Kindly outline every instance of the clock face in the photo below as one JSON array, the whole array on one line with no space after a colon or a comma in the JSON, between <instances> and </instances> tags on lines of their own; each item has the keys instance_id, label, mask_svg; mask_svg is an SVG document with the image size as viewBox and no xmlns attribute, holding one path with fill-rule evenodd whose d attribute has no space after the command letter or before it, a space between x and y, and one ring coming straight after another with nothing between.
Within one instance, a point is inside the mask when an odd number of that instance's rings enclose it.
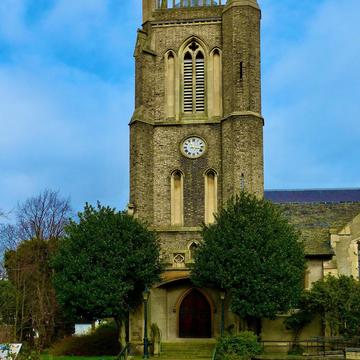
<instances>
[{"instance_id":1,"label":"clock face","mask_svg":"<svg viewBox=\"0 0 360 360\"><path fill-rule=\"evenodd\" d=\"M206 144L204 140L199 137L193 136L184 140L181 145L181 151L183 155L189 158L195 159L200 157L205 153L206 149Z\"/></svg>"}]
</instances>

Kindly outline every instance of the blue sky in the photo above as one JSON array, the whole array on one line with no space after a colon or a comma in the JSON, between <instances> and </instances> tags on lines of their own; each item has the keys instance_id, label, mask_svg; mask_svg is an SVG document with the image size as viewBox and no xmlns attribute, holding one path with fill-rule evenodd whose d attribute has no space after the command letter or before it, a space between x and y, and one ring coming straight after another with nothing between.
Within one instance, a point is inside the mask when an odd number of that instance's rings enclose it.
<instances>
[{"instance_id":1,"label":"blue sky","mask_svg":"<svg viewBox=\"0 0 360 360\"><path fill-rule=\"evenodd\" d=\"M128 197L128 123L133 110L134 66L132 57L137 29L141 22L141 0L0 0L0 209L11 210L19 202L47 188L58 190L65 196L70 196L75 211L81 209L84 203L98 200L121 209L125 207ZM263 113L265 117L265 188L317 188L360 187L359 144L360 140L360 59L360 0L259 0L262 9Z\"/></svg>"}]
</instances>

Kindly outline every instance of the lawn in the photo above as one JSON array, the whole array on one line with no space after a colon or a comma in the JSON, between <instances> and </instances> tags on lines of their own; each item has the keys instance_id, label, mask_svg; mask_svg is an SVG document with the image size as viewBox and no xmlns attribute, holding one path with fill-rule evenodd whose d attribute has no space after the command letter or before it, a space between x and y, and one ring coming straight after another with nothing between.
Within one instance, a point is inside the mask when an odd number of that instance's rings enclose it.
<instances>
[{"instance_id":1,"label":"lawn","mask_svg":"<svg viewBox=\"0 0 360 360\"><path fill-rule=\"evenodd\" d=\"M115 360L116 356L54 356L46 354L42 354L40 358L42 360ZM135 360L139 360L144 358L141 356L136 356L131 359Z\"/></svg>"},{"instance_id":2,"label":"lawn","mask_svg":"<svg viewBox=\"0 0 360 360\"><path fill-rule=\"evenodd\" d=\"M54 356L46 354L40 356L41 360L114 360L115 358L115 356Z\"/></svg>"}]
</instances>

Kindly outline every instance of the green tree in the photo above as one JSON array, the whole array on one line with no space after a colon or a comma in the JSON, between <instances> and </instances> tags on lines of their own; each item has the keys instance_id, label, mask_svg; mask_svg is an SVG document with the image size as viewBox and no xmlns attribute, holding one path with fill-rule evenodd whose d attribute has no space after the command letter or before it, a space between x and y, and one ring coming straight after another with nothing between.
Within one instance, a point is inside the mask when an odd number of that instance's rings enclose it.
<instances>
[{"instance_id":1,"label":"green tree","mask_svg":"<svg viewBox=\"0 0 360 360\"><path fill-rule=\"evenodd\" d=\"M308 323L317 315L321 316L331 336L341 336L350 337L359 335L360 331L360 283L352 277L342 275L338 277L329 275L313 284L312 289L304 292L300 305L300 310L286 321L287 325L292 328L296 327L302 329L302 327Z\"/></svg>"},{"instance_id":2,"label":"green tree","mask_svg":"<svg viewBox=\"0 0 360 360\"><path fill-rule=\"evenodd\" d=\"M15 314L12 318L15 333L14 337L22 341L26 339L33 342L33 328L38 334L37 347L42 348L48 347L62 330L64 326L64 319L56 299L55 292L52 282L52 270L50 267L50 260L56 252L58 240L56 239L45 240L37 239L22 241L16 249L6 252L5 257L5 269L12 287L16 290L13 294L13 308L9 309Z\"/></svg>"},{"instance_id":3,"label":"green tree","mask_svg":"<svg viewBox=\"0 0 360 360\"><path fill-rule=\"evenodd\" d=\"M49 261L57 248L57 241L64 233L64 227L68 222L71 210L69 200L61 197L57 191L46 190L35 196L30 198L17 206L15 213L15 222L0 227L0 251L5 253L4 262L5 276L16 290L14 302L15 308L15 316L13 316L14 340L22 341L27 340L33 341L34 330L40 335L36 344L40 347L46 347L63 329L64 320L59 309L52 283L52 270L49 265Z\"/></svg>"},{"instance_id":4,"label":"green tree","mask_svg":"<svg viewBox=\"0 0 360 360\"><path fill-rule=\"evenodd\" d=\"M136 308L142 302L142 293L145 287L149 287L159 280L162 269L159 244L155 234L149 231L136 219L122 212L118 212L114 209L99 205L96 208L86 203L84 211L78 214L79 222L71 221L66 230L66 235L53 262L55 273L54 282L59 302L73 317L91 319L114 318L120 328L130 311Z\"/></svg>"},{"instance_id":5,"label":"green tree","mask_svg":"<svg viewBox=\"0 0 360 360\"><path fill-rule=\"evenodd\" d=\"M303 277L305 266L304 251L297 232L282 215L280 209L271 203L244 192L230 201L217 215L215 223L203 228L203 241L195 255L195 263L192 272L192 281L199 286L212 286L226 291L231 299L231 308L234 313L247 320L249 327L260 333L260 318L274 318L278 312L285 312L296 305L302 291Z\"/></svg>"},{"instance_id":6,"label":"green tree","mask_svg":"<svg viewBox=\"0 0 360 360\"><path fill-rule=\"evenodd\" d=\"M5 280L0 280L0 324L13 325L16 311L16 305L15 307L16 297L16 288L12 285L10 281L3 279Z\"/></svg>"}]
</instances>

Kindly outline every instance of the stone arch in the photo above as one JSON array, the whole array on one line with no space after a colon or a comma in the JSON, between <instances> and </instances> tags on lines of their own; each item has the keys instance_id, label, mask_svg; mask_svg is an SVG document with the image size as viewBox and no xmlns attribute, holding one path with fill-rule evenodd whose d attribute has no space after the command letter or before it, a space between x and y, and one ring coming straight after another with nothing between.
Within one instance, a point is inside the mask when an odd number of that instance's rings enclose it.
<instances>
[{"instance_id":1,"label":"stone arch","mask_svg":"<svg viewBox=\"0 0 360 360\"><path fill-rule=\"evenodd\" d=\"M180 112L183 116L190 115L192 116L197 115L204 116L207 112L208 100L207 95L207 86L208 52L208 48L202 40L196 37L192 36L183 43L179 50L180 75L179 80L181 98L180 105Z\"/></svg>"},{"instance_id":2,"label":"stone arch","mask_svg":"<svg viewBox=\"0 0 360 360\"><path fill-rule=\"evenodd\" d=\"M194 259L194 252L197 250L200 245L201 244L197 241L194 240L192 241L188 244L189 255L190 259Z\"/></svg>"},{"instance_id":3,"label":"stone arch","mask_svg":"<svg viewBox=\"0 0 360 360\"><path fill-rule=\"evenodd\" d=\"M222 52L220 48L216 47L211 50L209 57L207 72L208 84L208 110L209 116L213 118L217 118L221 117L223 113L222 94Z\"/></svg>"},{"instance_id":4,"label":"stone arch","mask_svg":"<svg viewBox=\"0 0 360 360\"><path fill-rule=\"evenodd\" d=\"M180 47L178 53L178 54L180 58L183 53L184 55L184 51L189 44L190 44L194 41L198 43L204 51L205 53L205 58L207 59L209 55L209 47L205 41L199 37L197 36L192 35L185 40Z\"/></svg>"},{"instance_id":5,"label":"stone arch","mask_svg":"<svg viewBox=\"0 0 360 360\"><path fill-rule=\"evenodd\" d=\"M176 54L173 50L168 50L164 55L165 77L165 113L167 118L175 118L177 111L176 107L177 99L177 72L178 74L177 67L177 62L178 62Z\"/></svg>"},{"instance_id":6,"label":"stone arch","mask_svg":"<svg viewBox=\"0 0 360 360\"><path fill-rule=\"evenodd\" d=\"M184 184L184 175L181 170L175 169L171 174L171 225L176 226L183 226L184 222L184 196L183 192Z\"/></svg>"},{"instance_id":7,"label":"stone arch","mask_svg":"<svg viewBox=\"0 0 360 360\"><path fill-rule=\"evenodd\" d=\"M207 293L201 289L193 287L186 290L178 299L176 309L177 309L178 329L178 336L181 338L211 338L213 331L212 329L213 325L213 319L214 307L213 302Z\"/></svg>"},{"instance_id":8,"label":"stone arch","mask_svg":"<svg viewBox=\"0 0 360 360\"><path fill-rule=\"evenodd\" d=\"M218 175L215 170L211 168L206 171L204 175L205 185L204 183L205 189L205 197L204 201L205 205L205 209L204 218L205 224L212 224L215 220L215 215L218 209Z\"/></svg>"}]
</instances>

